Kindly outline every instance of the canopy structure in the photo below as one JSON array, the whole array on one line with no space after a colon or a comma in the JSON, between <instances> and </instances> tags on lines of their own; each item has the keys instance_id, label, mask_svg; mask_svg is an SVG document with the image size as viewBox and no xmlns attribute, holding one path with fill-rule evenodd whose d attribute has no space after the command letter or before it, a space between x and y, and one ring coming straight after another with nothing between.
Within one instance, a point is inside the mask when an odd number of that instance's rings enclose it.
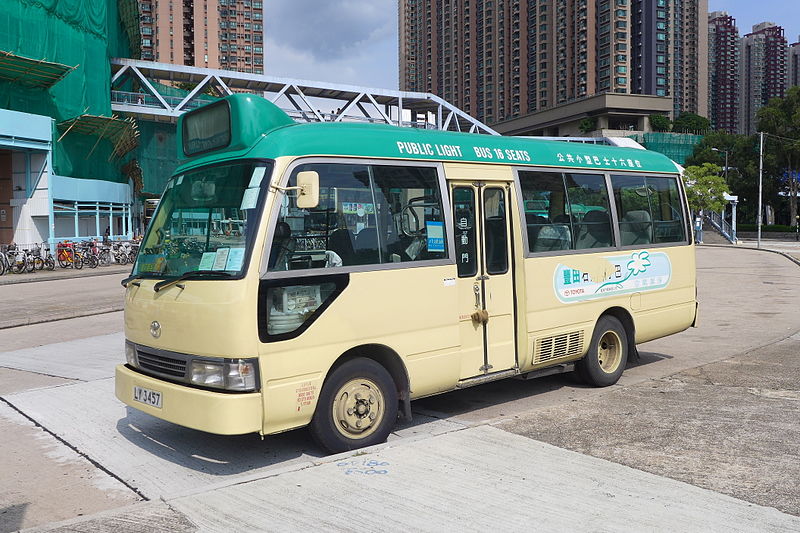
<instances>
[{"instance_id":1,"label":"canopy structure","mask_svg":"<svg viewBox=\"0 0 800 533\"><path fill-rule=\"evenodd\" d=\"M104 138L108 139L113 145L113 156L121 157L135 148L138 144L139 132L134 119L130 118L124 119L118 118L116 115L109 117L84 114L80 116L58 123L58 129L63 132L57 141L61 141L69 132L98 137L97 142Z\"/></svg>"},{"instance_id":2,"label":"canopy structure","mask_svg":"<svg viewBox=\"0 0 800 533\"><path fill-rule=\"evenodd\" d=\"M29 87L33 87L49 89L77 67L51 62L23 57L7 51L0 51L0 78Z\"/></svg>"}]
</instances>

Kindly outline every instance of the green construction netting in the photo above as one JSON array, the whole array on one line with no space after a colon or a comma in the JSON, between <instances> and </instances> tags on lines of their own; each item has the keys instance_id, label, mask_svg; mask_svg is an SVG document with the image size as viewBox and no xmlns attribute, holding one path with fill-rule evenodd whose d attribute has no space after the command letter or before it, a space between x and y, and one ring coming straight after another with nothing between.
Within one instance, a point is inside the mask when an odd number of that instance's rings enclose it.
<instances>
[{"instance_id":1,"label":"green construction netting","mask_svg":"<svg viewBox=\"0 0 800 533\"><path fill-rule=\"evenodd\" d=\"M77 67L49 89L27 87L17 82L0 79L0 108L53 117L55 122L62 122L84 115L111 116L109 57L125 57L130 55L130 36L120 17L119 8L126 0L3 0L0 14L0 49L25 58ZM97 135L72 134L57 142L60 132L53 126L53 170L57 175L122 182L127 181L118 167L126 161L114 156L114 143Z\"/></svg>"},{"instance_id":2,"label":"green construction netting","mask_svg":"<svg viewBox=\"0 0 800 533\"><path fill-rule=\"evenodd\" d=\"M110 115L110 108L108 47L106 25L107 8L105 0L55 0L45 1L23 0L5 0L0 15L0 50L36 60L42 60L76 67L74 71L49 90L39 89L21 89L19 84L7 81L0 81L0 107L37 114L51 116L60 121L86 113L101 115Z\"/></svg>"},{"instance_id":3,"label":"green construction netting","mask_svg":"<svg viewBox=\"0 0 800 533\"><path fill-rule=\"evenodd\" d=\"M142 174L142 193L146 196L160 196L167 182L177 166L176 151L176 124L145 121L138 121L138 127L140 134L140 143L137 151L137 157Z\"/></svg>"},{"instance_id":4,"label":"green construction netting","mask_svg":"<svg viewBox=\"0 0 800 533\"><path fill-rule=\"evenodd\" d=\"M127 183L127 178L120 170L120 159L113 154L114 146L110 140L93 135L87 135L71 132L60 141L53 144L53 162L55 174L64 176L87 179L100 179L120 183ZM54 123L53 128L53 140L58 139L61 133Z\"/></svg>"},{"instance_id":5,"label":"green construction netting","mask_svg":"<svg viewBox=\"0 0 800 533\"><path fill-rule=\"evenodd\" d=\"M671 133L665 133L656 132L650 133L638 134L630 137L643 145L646 149L661 153L678 163L683 165L688 157L693 153L694 146L702 140L703 136L699 135Z\"/></svg>"},{"instance_id":6,"label":"green construction netting","mask_svg":"<svg viewBox=\"0 0 800 533\"><path fill-rule=\"evenodd\" d=\"M112 57L125 57L139 59L141 56L141 37L139 23L138 1L134 0L118 0L116 6L110 1L110 13L116 7L119 15L116 17L109 16L109 45L113 42L122 42L122 39L114 33L120 28L124 29L124 34L127 38L128 52L115 50L110 45L110 50ZM116 25L111 23L112 20L118 20L120 24Z\"/></svg>"}]
</instances>

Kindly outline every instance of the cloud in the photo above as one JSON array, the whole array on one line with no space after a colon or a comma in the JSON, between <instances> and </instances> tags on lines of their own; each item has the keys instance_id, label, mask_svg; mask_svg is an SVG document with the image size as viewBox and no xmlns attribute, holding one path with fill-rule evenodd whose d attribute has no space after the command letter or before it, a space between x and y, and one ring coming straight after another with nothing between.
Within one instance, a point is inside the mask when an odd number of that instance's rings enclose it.
<instances>
[{"instance_id":1,"label":"cloud","mask_svg":"<svg viewBox=\"0 0 800 533\"><path fill-rule=\"evenodd\" d=\"M306 0L278 0L265 4L266 39L265 54L265 73L269 75L383 88L398 88L397 38L397 3L392 0L348 0L328 3Z\"/></svg>"}]
</instances>

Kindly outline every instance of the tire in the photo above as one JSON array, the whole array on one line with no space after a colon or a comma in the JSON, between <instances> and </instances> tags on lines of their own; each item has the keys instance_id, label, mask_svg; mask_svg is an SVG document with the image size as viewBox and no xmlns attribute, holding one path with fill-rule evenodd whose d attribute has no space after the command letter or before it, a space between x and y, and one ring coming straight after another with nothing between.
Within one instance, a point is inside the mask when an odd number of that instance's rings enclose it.
<instances>
[{"instance_id":1,"label":"tire","mask_svg":"<svg viewBox=\"0 0 800 533\"><path fill-rule=\"evenodd\" d=\"M47 270L52 271L55 269L55 262L53 258L49 256L44 260L44 265Z\"/></svg>"},{"instance_id":2,"label":"tire","mask_svg":"<svg viewBox=\"0 0 800 533\"><path fill-rule=\"evenodd\" d=\"M628 340L625 328L617 318L605 314L598 321L595 327L588 353L576 363L576 370L584 382L592 386L603 387L613 385L618 381L626 367L628 355Z\"/></svg>"},{"instance_id":3,"label":"tire","mask_svg":"<svg viewBox=\"0 0 800 533\"><path fill-rule=\"evenodd\" d=\"M72 264L75 269L82 269L84 264L83 261L83 257L77 253L73 255L73 260Z\"/></svg>"},{"instance_id":4,"label":"tire","mask_svg":"<svg viewBox=\"0 0 800 533\"><path fill-rule=\"evenodd\" d=\"M332 453L337 453L385 442L396 423L398 408L398 393L392 377L384 367L371 359L363 358L356 358L346 362L331 372L323 386L315 412L310 425L310 430L313 438L321 447Z\"/></svg>"},{"instance_id":5,"label":"tire","mask_svg":"<svg viewBox=\"0 0 800 533\"><path fill-rule=\"evenodd\" d=\"M34 258L34 262L35 268L36 269L40 271L44 269L44 265L45 265L44 261L40 256L39 258L38 256Z\"/></svg>"},{"instance_id":6,"label":"tire","mask_svg":"<svg viewBox=\"0 0 800 533\"><path fill-rule=\"evenodd\" d=\"M36 267L35 263L35 259L31 256L26 256L26 272L31 273L35 271Z\"/></svg>"},{"instance_id":7,"label":"tire","mask_svg":"<svg viewBox=\"0 0 800 533\"><path fill-rule=\"evenodd\" d=\"M102 266L106 266L110 265L111 259L110 261L110 256L108 252L104 251L99 254L99 265Z\"/></svg>"},{"instance_id":8,"label":"tire","mask_svg":"<svg viewBox=\"0 0 800 533\"><path fill-rule=\"evenodd\" d=\"M88 254L84 257L86 258L86 262L90 269L91 268L97 268L99 264L99 261L97 257L91 254Z\"/></svg>"},{"instance_id":9,"label":"tire","mask_svg":"<svg viewBox=\"0 0 800 533\"><path fill-rule=\"evenodd\" d=\"M20 274L26 271L27 265L27 261L25 256L20 257L16 256L12 265L12 271L17 274Z\"/></svg>"}]
</instances>

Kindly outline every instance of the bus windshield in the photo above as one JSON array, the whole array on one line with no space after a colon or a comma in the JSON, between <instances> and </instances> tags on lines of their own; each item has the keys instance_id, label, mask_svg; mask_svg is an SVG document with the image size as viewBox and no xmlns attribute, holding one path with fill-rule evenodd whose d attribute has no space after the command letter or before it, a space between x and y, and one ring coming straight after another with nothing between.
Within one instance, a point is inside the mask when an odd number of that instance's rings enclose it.
<instances>
[{"instance_id":1,"label":"bus windshield","mask_svg":"<svg viewBox=\"0 0 800 533\"><path fill-rule=\"evenodd\" d=\"M235 276L241 273L245 267L256 229L261 184L271 168L262 163L239 162L234 164L218 165L194 170L175 176L169 181L143 241L133 272L135 276L165 278L178 277L190 272L207 272L216 271Z\"/></svg>"}]
</instances>

